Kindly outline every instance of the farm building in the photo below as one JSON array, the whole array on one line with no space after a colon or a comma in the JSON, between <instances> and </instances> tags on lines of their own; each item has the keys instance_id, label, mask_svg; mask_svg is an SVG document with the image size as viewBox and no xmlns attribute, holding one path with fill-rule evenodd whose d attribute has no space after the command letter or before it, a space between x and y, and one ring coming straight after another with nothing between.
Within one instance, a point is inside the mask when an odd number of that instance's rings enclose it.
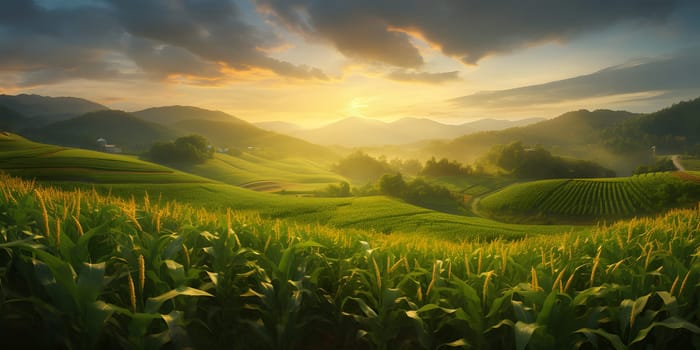
<instances>
[{"instance_id":1,"label":"farm building","mask_svg":"<svg viewBox=\"0 0 700 350\"><path fill-rule=\"evenodd\" d=\"M121 153L123 152L122 148L112 144L108 144L106 139L104 138L98 138L96 141L99 150L104 152L107 153L112 153L116 154Z\"/></svg>"}]
</instances>

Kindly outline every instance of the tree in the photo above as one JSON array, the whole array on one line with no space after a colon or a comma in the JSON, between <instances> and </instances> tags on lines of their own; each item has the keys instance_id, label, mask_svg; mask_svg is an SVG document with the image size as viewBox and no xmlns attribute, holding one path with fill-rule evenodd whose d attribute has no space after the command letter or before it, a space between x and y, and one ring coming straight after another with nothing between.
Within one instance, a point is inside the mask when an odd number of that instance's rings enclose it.
<instances>
[{"instance_id":1,"label":"tree","mask_svg":"<svg viewBox=\"0 0 700 350\"><path fill-rule=\"evenodd\" d=\"M523 144L519 141L504 145L494 145L483 159L483 160L500 168L504 171L518 178L532 179L553 178L581 178L604 177L614 177L615 173L611 170L605 168L593 162L581 160L558 157L553 155L547 150L539 146L525 148Z\"/></svg>"},{"instance_id":2,"label":"tree","mask_svg":"<svg viewBox=\"0 0 700 350\"><path fill-rule=\"evenodd\" d=\"M465 167L460 163L456 161L452 161L450 162L447 158L443 158L438 161L437 162L434 156L430 160L426 161L425 165L420 173L427 176L453 176L466 175L470 173L469 167Z\"/></svg>"},{"instance_id":3,"label":"tree","mask_svg":"<svg viewBox=\"0 0 700 350\"><path fill-rule=\"evenodd\" d=\"M381 193L387 195L400 198L404 196L406 188L406 183L400 173L394 175L386 174L382 176L379 182L379 189Z\"/></svg>"},{"instance_id":4,"label":"tree","mask_svg":"<svg viewBox=\"0 0 700 350\"><path fill-rule=\"evenodd\" d=\"M153 144L149 152L149 157L154 161L164 163L201 163L213 157L214 149L209 144L208 140L202 136L198 135L189 135L177 139L173 142L161 143L157 143Z\"/></svg>"},{"instance_id":5,"label":"tree","mask_svg":"<svg viewBox=\"0 0 700 350\"><path fill-rule=\"evenodd\" d=\"M332 167L334 171L348 178L364 181L373 181L375 180L384 174L391 172L391 168L385 159L381 160L376 159L360 151L358 151L349 155L337 164Z\"/></svg>"},{"instance_id":6,"label":"tree","mask_svg":"<svg viewBox=\"0 0 700 350\"><path fill-rule=\"evenodd\" d=\"M336 185L332 184L327 186L325 190L321 191L320 194L329 197L349 197L351 194L349 182L343 181Z\"/></svg>"}]
</instances>

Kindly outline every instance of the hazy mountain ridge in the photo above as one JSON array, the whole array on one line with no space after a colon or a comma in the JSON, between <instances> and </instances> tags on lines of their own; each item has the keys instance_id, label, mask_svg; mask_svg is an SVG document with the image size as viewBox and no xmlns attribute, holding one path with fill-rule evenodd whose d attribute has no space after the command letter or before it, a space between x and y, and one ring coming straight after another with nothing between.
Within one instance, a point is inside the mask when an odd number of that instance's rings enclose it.
<instances>
[{"instance_id":1,"label":"hazy mountain ridge","mask_svg":"<svg viewBox=\"0 0 700 350\"><path fill-rule=\"evenodd\" d=\"M487 131L459 137L449 141L436 141L425 147L424 152L438 156L472 162L489 150L493 145L510 143L514 141L521 141L526 145L539 145L551 150L554 154L568 156L597 161L621 173L625 173L627 166L621 167L613 167L619 161L610 156L602 145L601 131L606 128L619 124L626 120L641 115L623 111L599 110L592 111L581 110L565 113L555 118L530 125L497 131Z\"/></svg>"},{"instance_id":2,"label":"hazy mountain ridge","mask_svg":"<svg viewBox=\"0 0 700 350\"><path fill-rule=\"evenodd\" d=\"M72 97L50 97L37 95L21 94L19 95L0 95L0 106L4 106L24 116L27 120L23 121L21 128L29 125L35 126L61 120L65 120L91 112L110 109L105 106L85 99Z\"/></svg>"},{"instance_id":3,"label":"hazy mountain ridge","mask_svg":"<svg viewBox=\"0 0 700 350\"><path fill-rule=\"evenodd\" d=\"M405 144L434 139L450 139L466 134L487 130L500 130L512 127L528 125L545 119L543 118L532 118L514 121L491 119L485 119L459 124L446 124L426 118L404 118L391 122L385 122L373 119L354 117L349 117L318 128L306 129L294 124L280 121L260 123L258 125L273 131L284 133L301 138L313 143L354 147Z\"/></svg>"},{"instance_id":4,"label":"hazy mountain ridge","mask_svg":"<svg viewBox=\"0 0 700 350\"><path fill-rule=\"evenodd\" d=\"M190 119L192 120L182 120L172 126L182 133L192 133L199 134L205 137L218 147L227 147L242 150L254 150L275 157L291 156L300 157L307 157L311 159L324 158L335 154L327 148L290 136L261 129L249 123L236 123L208 120Z\"/></svg>"},{"instance_id":5,"label":"hazy mountain ridge","mask_svg":"<svg viewBox=\"0 0 700 350\"><path fill-rule=\"evenodd\" d=\"M32 140L66 146L96 149L96 139L105 138L107 142L123 148L125 152L142 152L148 150L153 143L172 140L178 137L193 134L200 134L208 139L217 148L233 148L243 150L249 149L279 157L294 156L315 158L335 155L330 149L289 136L261 129L245 121L220 111L215 111L189 106L172 106L151 108L131 113L115 110L106 110L84 114L76 117L43 125L21 124L31 119L0 105L0 128L18 132ZM17 128L18 120L22 127Z\"/></svg>"},{"instance_id":6,"label":"hazy mountain ridge","mask_svg":"<svg viewBox=\"0 0 700 350\"><path fill-rule=\"evenodd\" d=\"M12 109L2 105L0 105L0 130L15 131L20 128L28 122L28 118Z\"/></svg>"},{"instance_id":7,"label":"hazy mountain ridge","mask_svg":"<svg viewBox=\"0 0 700 350\"><path fill-rule=\"evenodd\" d=\"M510 121L487 119L456 125L445 124L424 118L405 118L390 123L364 118L347 118L316 129L289 132L296 137L265 130L226 113L189 106L172 106L151 108L131 113L111 110L90 113L46 125L34 124L35 119L4 105L0 105L0 129L18 132L37 141L94 149L96 139L102 137L130 152L145 151L155 142L171 140L179 136L195 133L205 136L217 147L256 150L270 155L321 158L335 155L335 151L317 144L327 144L352 146L375 145L388 145L379 150L389 151L393 147L400 147L409 153L403 158L443 157L470 162L482 155L493 145L521 141L527 145L541 145L555 154L596 161L623 174L629 173L631 168L644 163L651 155L650 146L657 146L659 152L685 153L694 147L700 149L700 99L678 103L654 113L640 114L623 111L601 110L580 110L565 113L555 118L534 123L537 119ZM39 106L24 105L24 111L36 111L48 108L46 102L70 101L84 108L93 108L101 105L74 98L45 98L33 95L18 95L22 101L38 101ZM284 122L267 122L261 124L294 129L296 124ZM59 111L78 110L70 106L58 108ZM506 129L475 132L481 129ZM524 126L505 128L519 124Z\"/></svg>"},{"instance_id":8,"label":"hazy mountain ridge","mask_svg":"<svg viewBox=\"0 0 700 350\"><path fill-rule=\"evenodd\" d=\"M262 122L256 122L252 124L255 126L265 130L281 133L288 133L304 129L302 127L296 124L288 122L282 121L264 121Z\"/></svg>"},{"instance_id":9,"label":"hazy mountain ridge","mask_svg":"<svg viewBox=\"0 0 700 350\"><path fill-rule=\"evenodd\" d=\"M167 125L171 125L184 120L190 120L194 119L201 120L206 120L221 121L233 123L248 123L244 121L224 112L204 109L199 107L189 106L174 105L172 106L155 107L137 111L131 112L132 115L151 122Z\"/></svg>"},{"instance_id":10,"label":"hazy mountain ridge","mask_svg":"<svg viewBox=\"0 0 700 350\"><path fill-rule=\"evenodd\" d=\"M625 111L597 110L593 111L583 110L565 113L558 117L528 126L497 131L484 132L463 136L449 141L433 142L421 151L425 153L466 161L473 161L495 144L506 144L518 140L528 145L541 145L557 154L596 161L615 170L620 174L629 174L636 166L653 161L651 147L654 146L659 154L685 153L700 148L700 97L694 100L678 103L656 112L645 114L638 114Z\"/></svg>"},{"instance_id":11,"label":"hazy mountain ridge","mask_svg":"<svg viewBox=\"0 0 700 350\"><path fill-rule=\"evenodd\" d=\"M113 110L108 110L89 113L73 118L56 122L43 127L27 129L22 133L33 140L66 146L94 149L97 147L96 139L105 138L108 143L117 145L128 152L137 152L147 150L153 142L166 141L176 137L180 133L164 125L149 122L123 111Z\"/></svg>"}]
</instances>

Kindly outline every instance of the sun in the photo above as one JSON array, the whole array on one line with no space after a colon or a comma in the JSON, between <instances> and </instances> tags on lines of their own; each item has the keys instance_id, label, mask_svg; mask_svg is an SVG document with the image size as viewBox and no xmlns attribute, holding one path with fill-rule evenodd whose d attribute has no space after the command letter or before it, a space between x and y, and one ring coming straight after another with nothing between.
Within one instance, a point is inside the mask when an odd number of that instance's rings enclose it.
<instances>
[{"instance_id":1,"label":"sun","mask_svg":"<svg viewBox=\"0 0 700 350\"><path fill-rule=\"evenodd\" d=\"M364 112L369 106L370 99L363 97L357 97L353 98L347 106L346 111L350 116L364 116Z\"/></svg>"}]
</instances>

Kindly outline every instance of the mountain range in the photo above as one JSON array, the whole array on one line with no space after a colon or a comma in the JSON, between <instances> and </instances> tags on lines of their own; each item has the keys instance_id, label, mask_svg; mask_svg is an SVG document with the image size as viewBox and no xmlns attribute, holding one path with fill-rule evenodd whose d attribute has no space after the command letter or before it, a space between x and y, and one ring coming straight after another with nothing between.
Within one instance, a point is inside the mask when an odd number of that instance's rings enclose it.
<instances>
[{"instance_id":1,"label":"mountain range","mask_svg":"<svg viewBox=\"0 0 700 350\"><path fill-rule=\"evenodd\" d=\"M108 109L104 106L77 98L51 98L34 95L1 96L0 101L0 130L15 132L36 141L68 146L96 148L96 139L103 138L131 153L145 152L154 142L173 140L178 137L195 133L207 137L215 147L252 151L270 157L298 157L329 161L337 161L336 150L319 144L328 144L352 146L372 144L385 146L366 149L372 153L418 159L437 157L472 162L485 154L492 146L519 141L528 146L543 146L554 154L596 161L622 175L630 173L636 166L654 161L652 148L660 154L700 154L700 98L676 104L656 112L645 114L607 110L582 110L569 112L548 120L531 119L514 122L488 119L457 125L444 124L427 119L405 118L389 123L365 118L348 118L316 129L304 130L291 123L277 122L254 125L227 113L188 106L156 107L130 113ZM263 129L257 126L288 130L289 135Z\"/></svg>"},{"instance_id":2,"label":"mountain range","mask_svg":"<svg viewBox=\"0 0 700 350\"><path fill-rule=\"evenodd\" d=\"M36 141L66 146L96 149L97 139L102 138L130 153L138 153L148 150L153 143L173 140L178 137L196 133L208 138L215 147L243 150L248 149L273 157L303 156L313 159L326 159L336 154L327 148L296 138L261 129L245 121L220 111L215 111L189 106L176 106L156 107L130 113L111 109L82 99L66 98L49 98L33 95L5 96L0 104L0 129L15 132ZM63 101L65 106L55 108L55 113L51 113L52 109ZM24 112L18 112L14 107Z\"/></svg>"},{"instance_id":3,"label":"mountain range","mask_svg":"<svg viewBox=\"0 0 700 350\"><path fill-rule=\"evenodd\" d=\"M25 122L32 126L44 125L49 123L72 118L86 113L109 109L108 107L88 100L72 97L50 97L30 94L10 95L1 94L0 97L0 105L17 113L25 117L21 122Z\"/></svg>"},{"instance_id":4,"label":"mountain range","mask_svg":"<svg viewBox=\"0 0 700 350\"><path fill-rule=\"evenodd\" d=\"M488 130L499 130L533 124L545 120L544 118L534 118L512 121L508 120L484 119L454 125L442 123L426 118L404 118L391 122L385 122L374 119L355 117L349 117L318 128L306 129L292 123L277 121L256 123L257 126L269 130L287 134L315 143L325 145L336 145L350 147L357 147L406 144L435 139L450 139L463 135Z\"/></svg>"}]
</instances>

